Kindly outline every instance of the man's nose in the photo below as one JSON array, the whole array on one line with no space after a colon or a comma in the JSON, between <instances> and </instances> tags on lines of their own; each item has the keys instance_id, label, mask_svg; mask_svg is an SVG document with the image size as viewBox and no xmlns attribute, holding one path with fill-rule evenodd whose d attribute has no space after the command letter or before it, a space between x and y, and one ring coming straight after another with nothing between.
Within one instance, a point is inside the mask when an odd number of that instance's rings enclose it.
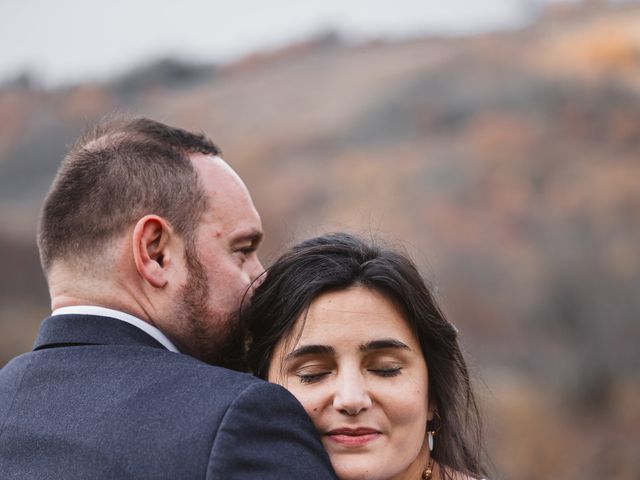
<instances>
[{"instance_id":1,"label":"man's nose","mask_svg":"<svg viewBox=\"0 0 640 480\"><path fill-rule=\"evenodd\" d=\"M338 377L336 384L336 390L334 395L333 404L334 408L340 412L350 416L358 414L371 407L372 401L364 378L359 374L343 375Z\"/></svg>"},{"instance_id":2,"label":"man's nose","mask_svg":"<svg viewBox=\"0 0 640 480\"><path fill-rule=\"evenodd\" d=\"M263 282L266 277L266 273L263 266L260 261L258 257L256 256L254 261L252 267L251 271L249 272L251 284L251 289L254 290Z\"/></svg>"}]
</instances>

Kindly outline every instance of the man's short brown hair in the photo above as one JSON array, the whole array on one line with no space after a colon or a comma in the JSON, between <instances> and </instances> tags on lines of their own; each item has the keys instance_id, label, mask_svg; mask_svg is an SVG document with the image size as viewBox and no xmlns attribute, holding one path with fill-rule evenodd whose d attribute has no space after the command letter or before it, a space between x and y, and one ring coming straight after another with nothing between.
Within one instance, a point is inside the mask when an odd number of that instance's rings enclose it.
<instances>
[{"instance_id":1,"label":"man's short brown hair","mask_svg":"<svg viewBox=\"0 0 640 480\"><path fill-rule=\"evenodd\" d=\"M70 150L63 161L45 201L39 224L38 243L43 269L47 273L55 260L71 261L89 255L97 255L110 240L123 233L144 215L155 214L166 219L178 234L191 241L199 220L207 205L207 199L189 155L197 153L220 155L220 149L205 136L169 126L146 118L114 120L103 122L83 135Z\"/></svg>"}]
</instances>

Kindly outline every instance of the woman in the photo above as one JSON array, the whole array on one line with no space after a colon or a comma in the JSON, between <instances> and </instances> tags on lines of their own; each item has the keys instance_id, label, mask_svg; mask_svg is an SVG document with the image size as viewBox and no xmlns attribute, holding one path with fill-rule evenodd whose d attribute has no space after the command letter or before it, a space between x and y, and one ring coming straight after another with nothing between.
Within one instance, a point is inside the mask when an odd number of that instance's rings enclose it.
<instances>
[{"instance_id":1,"label":"woman","mask_svg":"<svg viewBox=\"0 0 640 480\"><path fill-rule=\"evenodd\" d=\"M259 377L281 384L297 397L316 426L338 476L341 480L362 479L447 479L478 478L484 473L480 461L481 442L478 409L470 386L467 368L458 344L456 328L446 320L413 263L400 254L368 244L350 234L338 233L321 236L299 244L275 262L242 315L251 336L248 353L249 368Z\"/></svg>"}]
</instances>

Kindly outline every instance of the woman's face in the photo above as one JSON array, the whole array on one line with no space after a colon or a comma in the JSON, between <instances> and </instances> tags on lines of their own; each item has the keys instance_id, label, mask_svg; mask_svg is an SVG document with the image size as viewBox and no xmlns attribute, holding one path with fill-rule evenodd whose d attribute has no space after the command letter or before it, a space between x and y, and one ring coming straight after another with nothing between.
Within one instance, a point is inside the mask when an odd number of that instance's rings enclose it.
<instances>
[{"instance_id":1,"label":"woman's face","mask_svg":"<svg viewBox=\"0 0 640 480\"><path fill-rule=\"evenodd\" d=\"M316 426L336 472L341 479L386 479L419 478L427 464L429 452L426 443L426 422L433 416L428 404L428 370L418 342L404 318L391 302L377 292L358 286L345 290L323 294L311 303L306 320L301 317L289 338L281 339L275 349L268 376L269 380L282 385L293 393L302 404Z\"/></svg>"}]
</instances>

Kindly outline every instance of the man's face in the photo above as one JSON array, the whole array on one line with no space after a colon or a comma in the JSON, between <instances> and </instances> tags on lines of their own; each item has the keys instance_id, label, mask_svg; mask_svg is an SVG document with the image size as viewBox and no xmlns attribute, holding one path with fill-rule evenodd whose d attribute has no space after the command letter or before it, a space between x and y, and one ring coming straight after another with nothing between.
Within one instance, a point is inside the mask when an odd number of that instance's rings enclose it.
<instances>
[{"instance_id":1,"label":"man's face","mask_svg":"<svg viewBox=\"0 0 640 480\"><path fill-rule=\"evenodd\" d=\"M190 331L183 332L181 346L194 356L209 363L229 367L240 367L238 361L244 345L244 336L237 320L237 312L246 293L249 298L252 292L247 290L251 283L264 271L257 255L257 249L262 237L261 221L245 186L235 172L223 161L217 157L193 154L192 158L209 201L209 209L203 214L192 245L186 245L187 281L181 290L175 312Z\"/></svg>"}]
</instances>

